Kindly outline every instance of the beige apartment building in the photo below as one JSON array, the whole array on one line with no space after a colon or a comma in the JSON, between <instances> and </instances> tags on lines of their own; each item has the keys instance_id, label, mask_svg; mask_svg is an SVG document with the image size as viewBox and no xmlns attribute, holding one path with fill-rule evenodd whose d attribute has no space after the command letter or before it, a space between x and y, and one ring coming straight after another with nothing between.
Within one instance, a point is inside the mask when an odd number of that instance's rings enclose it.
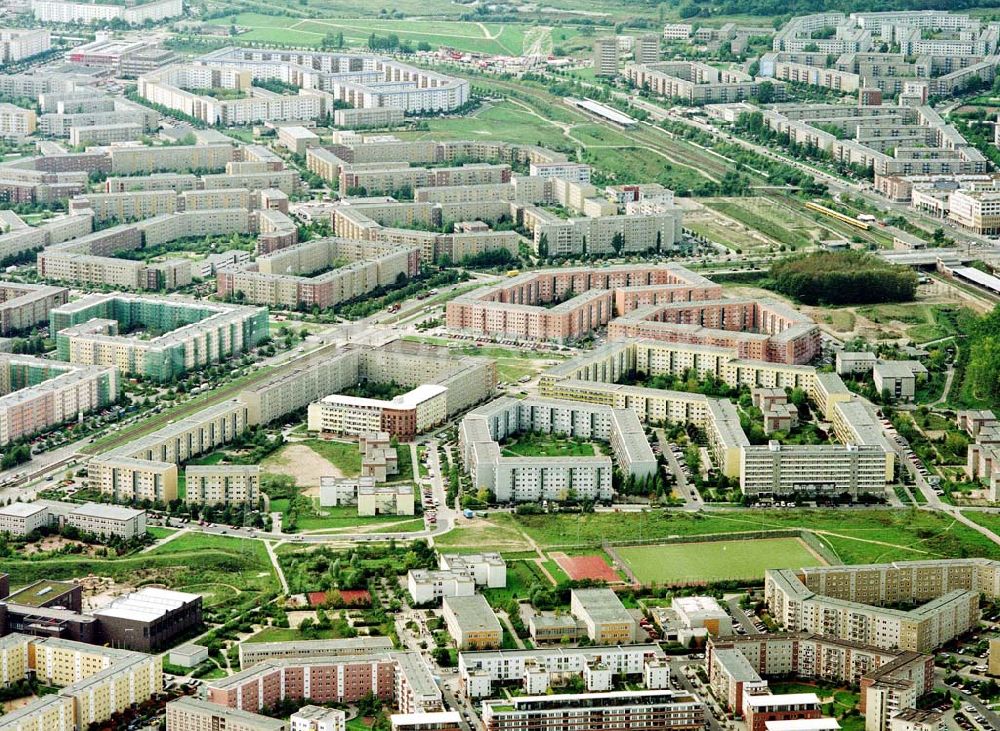
<instances>
[{"instance_id":1,"label":"beige apartment building","mask_svg":"<svg viewBox=\"0 0 1000 731\"><path fill-rule=\"evenodd\" d=\"M897 648L928 653L978 624L980 591L991 597L1000 594L997 565L987 559L946 559L844 567L824 567L803 569L798 572L787 570L768 570L765 579L765 597L774 617L789 631L815 632L884 648ZM915 609L905 611L884 607L902 602L924 602Z\"/></svg>"},{"instance_id":2,"label":"beige apartment building","mask_svg":"<svg viewBox=\"0 0 1000 731\"><path fill-rule=\"evenodd\" d=\"M37 122L35 111L3 102L0 106L0 137L10 139L18 139L35 133Z\"/></svg>"},{"instance_id":3,"label":"beige apartment building","mask_svg":"<svg viewBox=\"0 0 1000 731\"><path fill-rule=\"evenodd\" d=\"M228 505L245 505L256 507L260 499L260 469L258 465L192 465L185 468L186 498L187 504Z\"/></svg>"},{"instance_id":4,"label":"beige apartment building","mask_svg":"<svg viewBox=\"0 0 1000 731\"><path fill-rule=\"evenodd\" d=\"M166 704L166 717L167 731L288 731L288 724L284 721L198 699L193 697L183 697Z\"/></svg>"}]
</instances>

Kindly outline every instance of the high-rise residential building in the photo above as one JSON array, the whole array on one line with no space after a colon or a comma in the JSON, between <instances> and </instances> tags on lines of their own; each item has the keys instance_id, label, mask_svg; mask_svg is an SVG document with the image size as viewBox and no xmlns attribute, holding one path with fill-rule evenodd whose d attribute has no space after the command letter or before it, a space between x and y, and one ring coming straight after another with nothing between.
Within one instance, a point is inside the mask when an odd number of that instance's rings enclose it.
<instances>
[{"instance_id":1,"label":"high-rise residential building","mask_svg":"<svg viewBox=\"0 0 1000 731\"><path fill-rule=\"evenodd\" d=\"M660 36L654 33L644 34L635 38L634 51L634 58L636 63L642 64L655 63L660 60Z\"/></svg>"},{"instance_id":2,"label":"high-rise residential building","mask_svg":"<svg viewBox=\"0 0 1000 731\"><path fill-rule=\"evenodd\" d=\"M619 67L618 42L614 36L595 38L593 44L594 49L593 64L594 72L596 76L617 76Z\"/></svg>"}]
</instances>

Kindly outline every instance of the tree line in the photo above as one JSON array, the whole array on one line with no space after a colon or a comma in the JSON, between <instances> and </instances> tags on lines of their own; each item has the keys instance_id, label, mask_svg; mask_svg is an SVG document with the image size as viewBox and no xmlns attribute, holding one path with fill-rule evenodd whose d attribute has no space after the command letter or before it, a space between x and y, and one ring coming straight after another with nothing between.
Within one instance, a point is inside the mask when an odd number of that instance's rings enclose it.
<instances>
[{"instance_id":1,"label":"tree line","mask_svg":"<svg viewBox=\"0 0 1000 731\"><path fill-rule=\"evenodd\" d=\"M821 251L782 260L771 266L769 287L806 304L814 305L818 304L837 305L909 301L914 299L917 286L917 275L908 268L892 265L866 252L858 251L831 252Z\"/></svg>"}]
</instances>

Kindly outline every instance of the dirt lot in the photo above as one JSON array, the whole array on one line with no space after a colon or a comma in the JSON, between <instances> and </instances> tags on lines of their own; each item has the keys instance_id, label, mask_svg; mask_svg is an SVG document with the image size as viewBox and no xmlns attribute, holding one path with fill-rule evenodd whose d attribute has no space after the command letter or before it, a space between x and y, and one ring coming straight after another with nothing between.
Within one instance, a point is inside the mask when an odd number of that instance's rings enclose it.
<instances>
[{"instance_id":1,"label":"dirt lot","mask_svg":"<svg viewBox=\"0 0 1000 731\"><path fill-rule=\"evenodd\" d=\"M80 541L70 540L60 536L55 535L48 536L37 542L25 545L23 549L23 554L28 556L40 553L55 551L59 550L67 546L82 546L84 555L94 555L100 547L87 544Z\"/></svg>"},{"instance_id":2,"label":"dirt lot","mask_svg":"<svg viewBox=\"0 0 1000 731\"><path fill-rule=\"evenodd\" d=\"M307 446L294 444L289 444L265 460L261 465L261 471L270 473L293 476L298 486L304 488L303 494L318 497L320 478L324 476L344 477L343 473L335 466Z\"/></svg>"}]
</instances>

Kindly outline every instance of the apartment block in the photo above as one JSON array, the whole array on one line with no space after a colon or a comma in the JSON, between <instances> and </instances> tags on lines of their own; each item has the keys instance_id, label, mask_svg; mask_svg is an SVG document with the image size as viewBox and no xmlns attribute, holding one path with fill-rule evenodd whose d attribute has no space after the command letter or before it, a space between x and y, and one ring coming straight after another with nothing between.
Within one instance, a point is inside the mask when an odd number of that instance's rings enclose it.
<instances>
[{"instance_id":1,"label":"apartment block","mask_svg":"<svg viewBox=\"0 0 1000 731\"><path fill-rule=\"evenodd\" d=\"M53 23L62 24L81 23L88 24L112 21L118 19L129 25L142 25L147 22L156 22L183 15L183 0L155 0L130 6L120 5L77 2L69 0L30 0L30 6L36 20L43 23Z\"/></svg>"},{"instance_id":2,"label":"apartment block","mask_svg":"<svg viewBox=\"0 0 1000 731\"><path fill-rule=\"evenodd\" d=\"M20 107L7 103L1 103L0 108L0 137L7 139L21 139L35 132L37 124L36 114L33 110Z\"/></svg>"},{"instance_id":3,"label":"apartment block","mask_svg":"<svg viewBox=\"0 0 1000 731\"><path fill-rule=\"evenodd\" d=\"M315 703L354 703L371 693L384 702L392 703L402 713L430 712L442 710L441 693L424 659L415 653L388 651L373 651L365 654L332 658L308 658L265 661L222 679L212 680L206 686L206 700L221 706L254 712L282 701L309 699Z\"/></svg>"},{"instance_id":4,"label":"apartment block","mask_svg":"<svg viewBox=\"0 0 1000 731\"><path fill-rule=\"evenodd\" d=\"M765 579L765 595L775 617L789 631L817 632L874 646L924 652L931 651L975 626L979 619L979 592L992 596L998 593L995 568L991 562L977 559L955 559L951 560L906 562L855 567L804 569L800 571L767 571ZM922 603L917 608L906 611L880 606L904 601Z\"/></svg>"},{"instance_id":5,"label":"apartment block","mask_svg":"<svg viewBox=\"0 0 1000 731\"><path fill-rule=\"evenodd\" d=\"M232 441L246 430L249 424L247 407L242 401L234 399L204 409L128 444L93 458L88 467L88 480L92 488L119 501L151 500L156 502L167 503L177 498L177 465Z\"/></svg>"},{"instance_id":6,"label":"apartment block","mask_svg":"<svg viewBox=\"0 0 1000 731\"><path fill-rule=\"evenodd\" d=\"M42 684L59 687L55 693L31 701L17 710L3 716L3 729L31 731L47 730L64 731L110 721L114 715L134 705L143 703L162 691L163 682L160 658L125 650L92 645L51 637L41 638L20 634L10 634L0 640L0 653L10 674L8 682L34 677Z\"/></svg>"},{"instance_id":7,"label":"apartment block","mask_svg":"<svg viewBox=\"0 0 1000 731\"><path fill-rule=\"evenodd\" d=\"M253 713L222 706L192 697L183 697L166 704L166 717L167 731L218 731L223 728L229 731L289 731L289 726L287 722Z\"/></svg>"},{"instance_id":8,"label":"apartment block","mask_svg":"<svg viewBox=\"0 0 1000 731\"><path fill-rule=\"evenodd\" d=\"M6 64L18 62L49 51L51 47L51 32L47 29L1 28L0 33L0 62Z\"/></svg>"},{"instance_id":9,"label":"apartment block","mask_svg":"<svg viewBox=\"0 0 1000 731\"><path fill-rule=\"evenodd\" d=\"M50 330L57 343L59 359L79 364L116 366L122 373L141 376L161 381L201 366L223 361L255 347L268 335L266 309L260 308L119 294L93 294L54 309L50 312ZM132 331L146 328L164 334L144 340L119 335L119 330Z\"/></svg>"},{"instance_id":10,"label":"apartment block","mask_svg":"<svg viewBox=\"0 0 1000 731\"><path fill-rule=\"evenodd\" d=\"M502 398L472 410L461 423L459 439L464 465L476 485L489 489L498 502L552 500L563 500L571 489L581 499L610 500L612 495L609 474L611 460L606 457L584 457L573 459L561 457L517 457L503 455L498 443L521 431L565 434L574 437L607 441L623 474L643 478L655 470L656 460L634 411L546 399L518 399Z\"/></svg>"},{"instance_id":11,"label":"apartment block","mask_svg":"<svg viewBox=\"0 0 1000 731\"><path fill-rule=\"evenodd\" d=\"M666 690L639 691L538 696L520 696L504 701L484 701L482 707L482 720L487 731L511 731L529 725L542 731L554 731L570 723L583 731L598 731L612 724L637 731L650 731L666 729L683 729L694 731L704 726L704 708L697 696Z\"/></svg>"},{"instance_id":12,"label":"apartment block","mask_svg":"<svg viewBox=\"0 0 1000 731\"><path fill-rule=\"evenodd\" d=\"M243 301L256 304L329 308L347 300L362 296L377 288L390 286L403 277L415 276L419 266L419 252L412 247L376 244L332 237L312 240L259 256L254 263L222 268L218 273L217 288L219 295L226 297L241 293Z\"/></svg>"},{"instance_id":13,"label":"apartment block","mask_svg":"<svg viewBox=\"0 0 1000 731\"><path fill-rule=\"evenodd\" d=\"M260 502L260 469L258 465L191 465L185 468L186 502L190 504L221 505L244 505L254 507Z\"/></svg>"},{"instance_id":14,"label":"apartment block","mask_svg":"<svg viewBox=\"0 0 1000 731\"><path fill-rule=\"evenodd\" d=\"M529 340L539 339L565 341L578 339L607 324L612 320L614 298L620 289L634 287L662 287L676 297L695 296L703 289L716 286L703 277L678 266L614 266L603 268L579 268L544 270L523 274L499 285L480 289L449 301L445 311L448 329L485 335L494 335Z\"/></svg>"},{"instance_id":15,"label":"apartment block","mask_svg":"<svg viewBox=\"0 0 1000 731\"><path fill-rule=\"evenodd\" d=\"M669 61L653 63L638 63L626 65L624 76L637 87L646 89L658 96L673 98L689 104L700 104L737 102L757 96L760 90L760 85L768 80L751 76L741 71L729 69L720 69L701 62ZM778 101L784 96L784 86L779 82L772 84L773 94Z\"/></svg>"},{"instance_id":16,"label":"apartment block","mask_svg":"<svg viewBox=\"0 0 1000 731\"><path fill-rule=\"evenodd\" d=\"M121 387L118 372L108 366L71 365L33 357L0 354L0 444L6 444L79 418L82 414L102 408L118 400Z\"/></svg>"},{"instance_id":17,"label":"apartment block","mask_svg":"<svg viewBox=\"0 0 1000 731\"><path fill-rule=\"evenodd\" d=\"M390 400L384 400L335 394L330 395L309 405L307 424L309 430L325 434L354 435L381 431L402 439L407 440L445 422L447 415L447 388L433 384L422 384L414 389Z\"/></svg>"},{"instance_id":18,"label":"apartment block","mask_svg":"<svg viewBox=\"0 0 1000 731\"><path fill-rule=\"evenodd\" d=\"M239 647L241 668L246 669L260 663L272 660L314 659L321 658L352 657L371 652L393 650L393 644L390 638L377 636L324 640L306 640L290 642L241 642Z\"/></svg>"},{"instance_id":19,"label":"apartment block","mask_svg":"<svg viewBox=\"0 0 1000 731\"><path fill-rule=\"evenodd\" d=\"M554 679L564 677L569 674L582 676L588 668L600 668L613 674L643 681L647 689L662 689L668 685L669 667L662 673L650 673L651 669L662 670L666 657L661 648L654 644L632 644L582 647L538 648L526 650L506 650L463 652L459 654L459 676L464 694L471 699L501 695L503 686L519 686L526 691L531 688L544 693Z\"/></svg>"}]
</instances>

